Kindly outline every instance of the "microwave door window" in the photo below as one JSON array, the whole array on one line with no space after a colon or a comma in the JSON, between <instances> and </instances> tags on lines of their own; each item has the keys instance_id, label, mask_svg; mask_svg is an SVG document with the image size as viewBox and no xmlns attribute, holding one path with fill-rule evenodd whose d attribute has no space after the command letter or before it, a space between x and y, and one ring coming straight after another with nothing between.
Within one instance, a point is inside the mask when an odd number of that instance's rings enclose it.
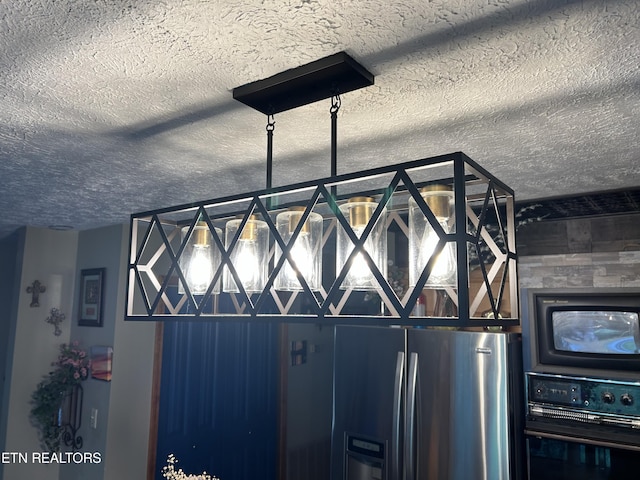
<instances>
[{"instance_id":1,"label":"microwave door window","mask_svg":"<svg viewBox=\"0 0 640 480\"><path fill-rule=\"evenodd\" d=\"M551 319L554 345L555 349L560 351L593 354L636 355L640 352L640 324L637 312L604 311L553 311Z\"/></svg>"}]
</instances>

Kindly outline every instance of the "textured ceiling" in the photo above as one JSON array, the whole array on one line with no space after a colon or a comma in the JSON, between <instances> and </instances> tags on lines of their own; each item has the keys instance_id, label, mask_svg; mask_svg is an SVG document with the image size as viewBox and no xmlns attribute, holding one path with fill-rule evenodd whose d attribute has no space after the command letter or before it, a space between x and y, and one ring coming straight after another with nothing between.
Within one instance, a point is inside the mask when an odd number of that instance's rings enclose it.
<instances>
[{"instance_id":1,"label":"textured ceiling","mask_svg":"<svg viewBox=\"0 0 640 480\"><path fill-rule=\"evenodd\" d=\"M339 119L338 173L462 150L514 189L518 201L640 186L640 3L636 1L392 0L203 1L194 0L2 0L0 10L0 236L22 225L68 225L78 230L128 221L130 213L265 188L265 116L232 99L231 89L344 50L376 75L374 86L343 95ZM329 102L321 102L276 115L274 185L329 176Z\"/></svg>"}]
</instances>

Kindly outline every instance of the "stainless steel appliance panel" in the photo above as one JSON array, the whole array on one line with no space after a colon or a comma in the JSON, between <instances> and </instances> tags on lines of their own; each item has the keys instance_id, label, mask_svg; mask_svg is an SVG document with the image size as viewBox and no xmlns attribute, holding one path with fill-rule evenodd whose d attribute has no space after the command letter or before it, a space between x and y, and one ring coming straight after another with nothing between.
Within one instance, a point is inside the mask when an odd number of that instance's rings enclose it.
<instances>
[{"instance_id":1,"label":"stainless steel appliance panel","mask_svg":"<svg viewBox=\"0 0 640 480\"><path fill-rule=\"evenodd\" d=\"M334 407L331 480L359 480L372 478L386 480L518 480L522 478L524 458L522 363L520 335L516 334L440 330L363 327L336 327L334 378Z\"/></svg>"},{"instance_id":2,"label":"stainless steel appliance panel","mask_svg":"<svg viewBox=\"0 0 640 480\"><path fill-rule=\"evenodd\" d=\"M400 480L401 465L402 393L405 360L406 336L404 329L348 326L337 326L335 339L334 408L332 450L332 479L345 479L347 447L347 437L354 436L368 438L373 442L380 442L384 447L384 457L376 462L382 465L381 480Z\"/></svg>"},{"instance_id":3,"label":"stainless steel appliance panel","mask_svg":"<svg viewBox=\"0 0 640 480\"><path fill-rule=\"evenodd\" d=\"M491 480L520 478L520 466L513 450L524 447L513 422L513 416L520 394L511 388L510 369L518 365L509 365L511 344L520 345L514 335L483 332L467 332L436 330L411 330L408 336L409 367L408 371L407 436L407 478L421 480ZM414 406L411 400L414 389L416 401Z\"/></svg>"}]
</instances>

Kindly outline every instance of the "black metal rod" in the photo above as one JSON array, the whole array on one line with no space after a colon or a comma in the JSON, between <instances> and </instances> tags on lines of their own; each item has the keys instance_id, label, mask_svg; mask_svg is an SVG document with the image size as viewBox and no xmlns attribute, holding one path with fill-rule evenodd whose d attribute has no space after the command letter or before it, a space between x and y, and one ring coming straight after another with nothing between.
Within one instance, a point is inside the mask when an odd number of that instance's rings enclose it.
<instances>
[{"instance_id":1,"label":"black metal rod","mask_svg":"<svg viewBox=\"0 0 640 480\"><path fill-rule=\"evenodd\" d=\"M267 146L266 169L266 190L269 191L272 189L273 183L273 132L275 128L275 123L273 115L267 115L267 124L266 128L267 134ZM270 210L272 205L272 199L270 196L267 200L267 209Z\"/></svg>"},{"instance_id":2,"label":"black metal rod","mask_svg":"<svg viewBox=\"0 0 640 480\"><path fill-rule=\"evenodd\" d=\"M460 155L454 161L454 203L455 225L456 249L457 260L458 300L458 318L468 324L471 324L470 319L470 302L469 273L468 250L467 244L469 240L473 240L467 232L466 196L465 173L465 158Z\"/></svg>"},{"instance_id":3,"label":"black metal rod","mask_svg":"<svg viewBox=\"0 0 640 480\"><path fill-rule=\"evenodd\" d=\"M266 187L269 191L272 187L272 179L273 157L273 130L267 130L267 151L266 174Z\"/></svg>"},{"instance_id":4,"label":"black metal rod","mask_svg":"<svg viewBox=\"0 0 640 480\"><path fill-rule=\"evenodd\" d=\"M332 104L330 109L331 117L331 169L330 176L333 177L337 176L337 141L338 123L337 114L340 108L341 103L339 95L335 94L332 98ZM335 198L337 194L337 188L335 185L330 188L331 194Z\"/></svg>"},{"instance_id":5,"label":"black metal rod","mask_svg":"<svg viewBox=\"0 0 640 480\"><path fill-rule=\"evenodd\" d=\"M330 176L333 177L337 175L337 110L332 110L331 115L331 167Z\"/></svg>"}]
</instances>

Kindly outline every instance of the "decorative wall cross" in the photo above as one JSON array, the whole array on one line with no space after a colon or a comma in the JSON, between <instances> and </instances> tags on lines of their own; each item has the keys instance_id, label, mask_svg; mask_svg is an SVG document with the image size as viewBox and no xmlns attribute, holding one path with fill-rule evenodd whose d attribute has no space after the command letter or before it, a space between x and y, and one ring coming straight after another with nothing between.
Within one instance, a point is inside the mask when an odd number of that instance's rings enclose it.
<instances>
[{"instance_id":1,"label":"decorative wall cross","mask_svg":"<svg viewBox=\"0 0 640 480\"><path fill-rule=\"evenodd\" d=\"M59 324L65 319L65 315L57 308L52 308L50 312L50 316L46 318L46 322L50 324L54 325L55 330L54 331L54 335L58 336L63 332L59 326Z\"/></svg>"},{"instance_id":2,"label":"decorative wall cross","mask_svg":"<svg viewBox=\"0 0 640 480\"><path fill-rule=\"evenodd\" d=\"M29 307L39 307L39 297L40 293L44 293L46 291L46 287L38 280L35 280L31 285L26 288L27 293L32 293L32 300Z\"/></svg>"}]
</instances>

